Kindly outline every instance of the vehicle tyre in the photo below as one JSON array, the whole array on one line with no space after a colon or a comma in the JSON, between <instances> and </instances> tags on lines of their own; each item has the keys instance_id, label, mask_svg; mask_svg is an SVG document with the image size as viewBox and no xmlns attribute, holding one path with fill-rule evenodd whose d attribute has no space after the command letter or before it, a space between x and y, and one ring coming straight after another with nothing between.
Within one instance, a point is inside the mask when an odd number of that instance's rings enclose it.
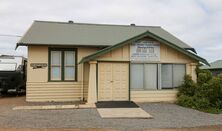
<instances>
[{"instance_id":1,"label":"vehicle tyre","mask_svg":"<svg viewBox=\"0 0 222 131\"><path fill-rule=\"evenodd\" d=\"M7 93L7 91L1 91L0 95L1 94L2 95L6 95Z\"/></svg>"}]
</instances>

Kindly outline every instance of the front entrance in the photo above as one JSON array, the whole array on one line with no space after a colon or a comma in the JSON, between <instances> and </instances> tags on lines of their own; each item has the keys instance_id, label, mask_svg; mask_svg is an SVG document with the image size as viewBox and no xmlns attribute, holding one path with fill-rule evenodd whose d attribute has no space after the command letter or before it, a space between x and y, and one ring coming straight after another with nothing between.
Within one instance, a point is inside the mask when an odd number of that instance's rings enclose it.
<instances>
[{"instance_id":1,"label":"front entrance","mask_svg":"<svg viewBox=\"0 0 222 131\"><path fill-rule=\"evenodd\" d=\"M102 63L98 63L98 101L128 101L129 99L129 63L118 63L104 62L100 62Z\"/></svg>"}]
</instances>

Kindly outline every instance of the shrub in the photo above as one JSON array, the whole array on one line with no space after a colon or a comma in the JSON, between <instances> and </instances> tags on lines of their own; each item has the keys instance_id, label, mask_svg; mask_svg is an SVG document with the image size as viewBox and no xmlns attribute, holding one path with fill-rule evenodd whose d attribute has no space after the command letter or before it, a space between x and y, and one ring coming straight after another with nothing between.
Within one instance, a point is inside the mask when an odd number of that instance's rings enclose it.
<instances>
[{"instance_id":1,"label":"shrub","mask_svg":"<svg viewBox=\"0 0 222 131\"><path fill-rule=\"evenodd\" d=\"M198 67L202 66L202 64L198 64L196 67L195 71L196 71L197 76L198 78L198 74L203 71L203 70Z\"/></svg>"},{"instance_id":2,"label":"shrub","mask_svg":"<svg viewBox=\"0 0 222 131\"><path fill-rule=\"evenodd\" d=\"M189 107L194 108L195 103L194 102L192 97L191 96L181 95L180 95L177 100L177 104L185 107Z\"/></svg>"},{"instance_id":3,"label":"shrub","mask_svg":"<svg viewBox=\"0 0 222 131\"><path fill-rule=\"evenodd\" d=\"M182 96L178 97L177 104L185 107L188 107L196 109L208 109L210 105L210 103L208 99L204 97L200 97L195 95L196 96L192 96L180 95Z\"/></svg>"},{"instance_id":4,"label":"shrub","mask_svg":"<svg viewBox=\"0 0 222 131\"><path fill-rule=\"evenodd\" d=\"M203 70L198 72L197 83L198 85L202 86L202 84L209 82L212 78L213 77L211 72L208 70Z\"/></svg>"},{"instance_id":5,"label":"shrub","mask_svg":"<svg viewBox=\"0 0 222 131\"><path fill-rule=\"evenodd\" d=\"M197 109L201 109L199 110L204 109L208 109L210 107L210 103L208 99L206 97L196 96L196 94L193 98L194 103L194 107Z\"/></svg>"},{"instance_id":6,"label":"shrub","mask_svg":"<svg viewBox=\"0 0 222 131\"><path fill-rule=\"evenodd\" d=\"M178 98L180 95L190 96L193 96L195 93L195 91L197 87L193 80L192 80L191 76L187 75L185 75L184 78L184 82L183 83L179 88Z\"/></svg>"},{"instance_id":7,"label":"shrub","mask_svg":"<svg viewBox=\"0 0 222 131\"><path fill-rule=\"evenodd\" d=\"M204 83L200 86L201 85L197 85L197 88L195 94L196 95L200 97L208 97L209 95L209 90L211 90L209 84L208 83Z\"/></svg>"},{"instance_id":8,"label":"shrub","mask_svg":"<svg viewBox=\"0 0 222 131\"><path fill-rule=\"evenodd\" d=\"M177 103L179 105L196 109L203 111L214 113L222 113L222 74L217 77L213 77L211 73L209 72L210 71L197 69L196 71L197 73L197 83L194 82L191 78L191 76L187 75L184 77L184 81L182 85L179 88Z\"/></svg>"},{"instance_id":9,"label":"shrub","mask_svg":"<svg viewBox=\"0 0 222 131\"><path fill-rule=\"evenodd\" d=\"M217 77L215 77L209 81L209 86L208 95L209 99L212 104L213 107L222 109L222 74Z\"/></svg>"}]
</instances>

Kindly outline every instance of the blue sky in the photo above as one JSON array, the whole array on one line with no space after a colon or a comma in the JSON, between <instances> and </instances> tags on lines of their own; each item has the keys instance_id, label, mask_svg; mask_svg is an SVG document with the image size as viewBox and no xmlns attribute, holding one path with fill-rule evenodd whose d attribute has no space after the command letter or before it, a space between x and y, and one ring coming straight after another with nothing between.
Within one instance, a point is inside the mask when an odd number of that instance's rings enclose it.
<instances>
[{"instance_id":1,"label":"blue sky","mask_svg":"<svg viewBox=\"0 0 222 131\"><path fill-rule=\"evenodd\" d=\"M0 0L0 35L4 34L23 35L30 26L33 21L34 20L63 21L73 20L74 22L91 23L118 24L124 24L128 25L134 22L136 25L161 26L165 29L196 49L199 55L211 62L218 59L222 59L222 0L120 0L83 0L79 1L75 0L65 0L61 1L49 0ZM0 36L0 54L14 54L27 56L27 51L26 47L20 47L15 51L15 45L19 38L17 37L4 37Z\"/></svg>"}]
</instances>

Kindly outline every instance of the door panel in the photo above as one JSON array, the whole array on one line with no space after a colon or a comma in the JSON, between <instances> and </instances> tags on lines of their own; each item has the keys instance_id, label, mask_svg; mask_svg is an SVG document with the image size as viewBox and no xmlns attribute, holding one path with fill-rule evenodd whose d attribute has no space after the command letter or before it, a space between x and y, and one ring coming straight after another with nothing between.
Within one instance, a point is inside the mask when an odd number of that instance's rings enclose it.
<instances>
[{"instance_id":1,"label":"door panel","mask_svg":"<svg viewBox=\"0 0 222 131\"><path fill-rule=\"evenodd\" d=\"M111 83L112 79L112 64L106 63L100 64L99 62L98 69L98 88L99 86L98 95L98 99L101 101L108 101L112 100L112 81Z\"/></svg>"},{"instance_id":2,"label":"door panel","mask_svg":"<svg viewBox=\"0 0 222 131\"><path fill-rule=\"evenodd\" d=\"M113 89L112 87L113 91L113 101L123 101L128 100L129 94L128 94L129 92L128 87L129 89L128 80L129 79L128 72L129 72L128 68L128 64L126 63L114 63L112 67L113 67Z\"/></svg>"},{"instance_id":3,"label":"door panel","mask_svg":"<svg viewBox=\"0 0 222 131\"><path fill-rule=\"evenodd\" d=\"M129 70L128 63L99 63L98 66L98 101L113 101L128 100L129 91L128 78L129 78L128 74Z\"/></svg>"}]
</instances>

